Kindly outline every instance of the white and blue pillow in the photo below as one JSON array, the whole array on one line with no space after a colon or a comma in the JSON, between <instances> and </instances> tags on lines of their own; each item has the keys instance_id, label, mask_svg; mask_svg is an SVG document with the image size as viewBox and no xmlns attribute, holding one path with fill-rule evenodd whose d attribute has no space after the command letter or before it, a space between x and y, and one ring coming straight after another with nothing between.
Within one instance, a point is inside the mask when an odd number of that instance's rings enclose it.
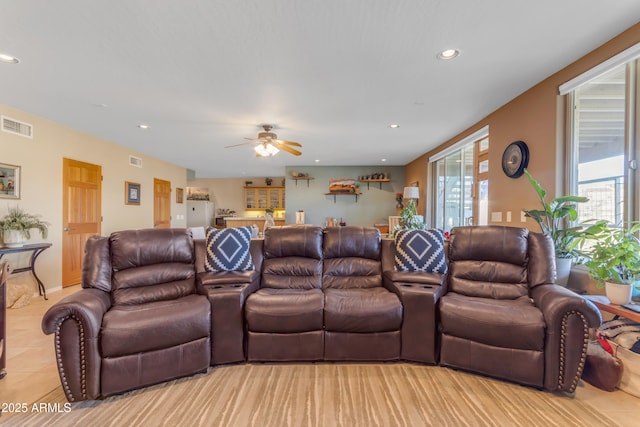
<instances>
[{"instance_id":1,"label":"white and blue pillow","mask_svg":"<svg viewBox=\"0 0 640 427\"><path fill-rule=\"evenodd\" d=\"M242 271L253 270L254 267L249 249L251 238L251 227L239 227L222 229L208 228L206 235L206 247L205 270L210 272L233 271Z\"/></svg>"},{"instance_id":2,"label":"white and blue pillow","mask_svg":"<svg viewBox=\"0 0 640 427\"><path fill-rule=\"evenodd\" d=\"M395 235L395 258L394 262L396 271L446 273L447 268L444 250L444 239L442 231L435 229L426 230L418 229L398 230Z\"/></svg>"}]
</instances>

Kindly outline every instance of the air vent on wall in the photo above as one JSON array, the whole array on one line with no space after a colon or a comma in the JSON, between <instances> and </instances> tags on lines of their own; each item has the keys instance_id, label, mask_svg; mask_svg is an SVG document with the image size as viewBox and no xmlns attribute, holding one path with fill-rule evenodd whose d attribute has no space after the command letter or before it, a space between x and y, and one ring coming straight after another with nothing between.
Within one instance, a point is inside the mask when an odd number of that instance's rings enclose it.
<instances>
[{"instance_id":1,"label":"air vent on wall","mask_svg":"<svg viewBox=\"0 0 640 427\"><path fill-rule=\"evenodd\" d=\"M1 127L2 131L18 135L29 138L33 138L33 125L3 116L1 118Z\"/></svg>"},{"instance_id":2,"label":"air vent on wall","mask_svg":"<svg viewBox=\"0 0 640 427\"><path fill-rule=\"evenodd\" d=\"M129 165L132 166L140 168L142 168L142 159L138 157L132 156L134 155L129 155Z\"/></svg>"}]
</instances>

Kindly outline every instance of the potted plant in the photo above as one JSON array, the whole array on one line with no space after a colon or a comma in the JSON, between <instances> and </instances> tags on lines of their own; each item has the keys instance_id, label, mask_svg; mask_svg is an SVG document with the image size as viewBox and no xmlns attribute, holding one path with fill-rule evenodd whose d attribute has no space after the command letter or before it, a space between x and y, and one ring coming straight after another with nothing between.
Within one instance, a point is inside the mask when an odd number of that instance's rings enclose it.
<instances>
[{"instance_id":1,"label":"potted plant","mask_svg":"<svg viewBox=\"0 0 640 427\"><path fill-rule=\"evenodd\" d=\"M524 210L525 216L534 219L538 224L542 232L550 236L555 246L556 266L558 274L557 284L566 285L571 267L574 258L581 255L578 247L583 228L582 226L570 226L569 223L576 220L578 216L577 204L587 202L589 198L578 196L560 196L546 202L545 198L547 193L545 189L535 180L526 168L524 172L539 197L542 209Z\"/></svg>"},{"instance_id":2,"label":"potted plant","mask_svg":"<svg viewBox=\"0 0 640 427\"><path fill-rule=\"evenodd\" d=\"M603 220L599 220L584 230L582 243L588 247L582 252L586 258L585 264L591 277L600 284L604 283L607 296L612 303L622 305L630 302L635 283L640 277L640 240L636 234L640 231L640 223L635 223L629 228L615 227Z\"/></svg>"},{"instance_id":3,"label":"potted plant","mask_svg":"<svg viewBox=\"0 0 640 427\"><path fill-rule=\"evenodd\" d=\"M2 230L3 240L6 247L12 248L23 247L24 241L31 238L30 230L35 229L39 230L42 237L46 239L48 232L48 223L40 220L39 216L27 213L18 206L8 208L8 213L0 221L0 230Z\"/></svg>"},{"instance_id":4,"label":"potted plant","mask_svg":"<svg viewBox=\"0 0 640 427\"><path fill-rule=\"evenodd\" d=\"M395 226L392 232L394 236L397 231L405 229L426 229L427 226L422 215L418 215L415 200L409 198L409 201L406 205L402 210L400 214L400 224Z\"/></svg>"}]
</instances>

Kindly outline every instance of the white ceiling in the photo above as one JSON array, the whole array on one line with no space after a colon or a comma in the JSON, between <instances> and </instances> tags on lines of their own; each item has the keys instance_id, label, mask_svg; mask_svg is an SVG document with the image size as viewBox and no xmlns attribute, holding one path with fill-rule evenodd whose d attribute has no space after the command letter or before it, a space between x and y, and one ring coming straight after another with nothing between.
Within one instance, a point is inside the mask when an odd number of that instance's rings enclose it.
<instances>
[{"instance_id":1,"label":"white ceiling","mask_svg":"<svg viewBox=\"0 0 640 427\"><path fill-rule=\"evenodd\" d=\"M384 157L389 165L404 165L473 124L535 84L622 32L640 20L640 0L287 0L123 0L101 1L71 0L0 0L0 52L17 56L22 61L16 65L0 63L0 102L138 151L195 170L198 177L229 177L282 175L286 165L381 165ZM298 157L282 152L271 158L255 158L251 146L223 149L257 135L261 123L272 123L279 138L303 143L303 155ZM449 62L436 59L438 51L451 47L461 50L460 57ZM152 126L146 131L136 127L141 122ZM401 124L397 130L387 127L392 121Z\"/></svg>"}]
</instances>

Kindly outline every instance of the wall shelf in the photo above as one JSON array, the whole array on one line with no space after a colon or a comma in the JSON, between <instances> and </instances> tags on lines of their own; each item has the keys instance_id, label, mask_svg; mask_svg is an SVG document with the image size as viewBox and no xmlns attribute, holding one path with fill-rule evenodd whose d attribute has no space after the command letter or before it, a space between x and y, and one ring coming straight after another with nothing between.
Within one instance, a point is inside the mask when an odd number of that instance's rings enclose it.
<instances>
[{"instance_id":1,"label":"wall shelf","mask_svg":"<svg viewBox=\"0 0 640 427\"><path fill-rule=\"evenodd\" d=\"M360 179L359 182L366 182L367 184L367 188L370 189L370 183L375 182L379 183L380 190L382 187L382 183L385 182L389 182L392 180L388 178L383 178L385 179Z\"/></svg>"},{"instance_id":2,"label":"wall shelf","mask_svg":"<svg viewBox=\"0 0 640 427\"><path fill-rule=\"evenodd\" d=\"M333 195L334 197L334 203L336 203L336 196L338 195L355 196L356 200L356 204L358 200L358 196L362 193L341 192L326 192L325 195Z\"/></svg>"},{"instance_id":3,"label":"wall shelf","mask_svg":"<svg viewBox=\"0 0 640 427\"><path fill-rule=\"evenodd\" d=\"M303 176L301 177L292 177L291 179L295 181L296 181L296 187L297 185L298 180L300 180L307 181L307 185L309 188L309 181L314 179L314 177L308 176Z\"/></svg>"}]
</instances>

